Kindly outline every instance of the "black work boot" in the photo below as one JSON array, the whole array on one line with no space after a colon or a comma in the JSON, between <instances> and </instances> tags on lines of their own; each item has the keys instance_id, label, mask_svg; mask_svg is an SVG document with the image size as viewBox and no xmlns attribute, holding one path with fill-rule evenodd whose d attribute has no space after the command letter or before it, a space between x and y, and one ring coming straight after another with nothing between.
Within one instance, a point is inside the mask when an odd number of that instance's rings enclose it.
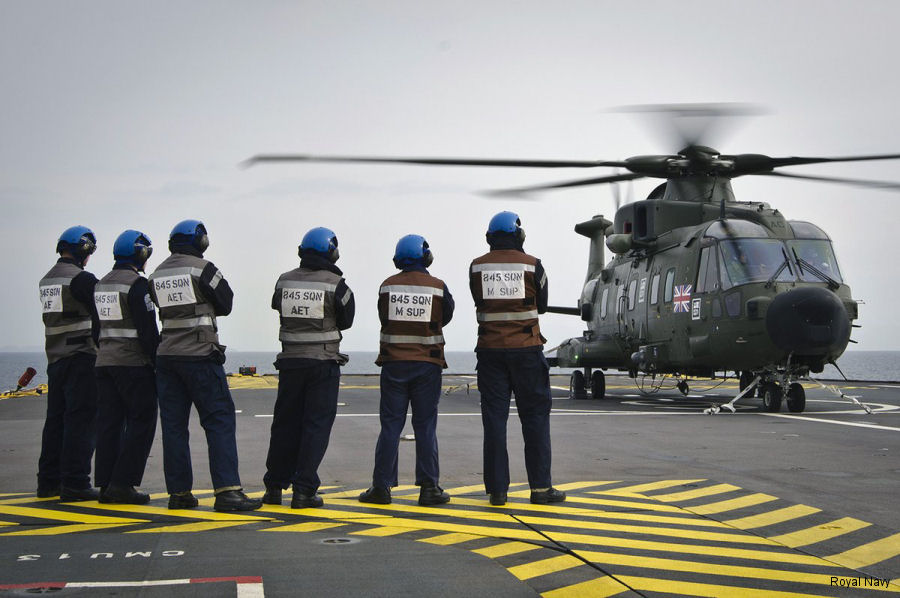
<instances>
[{"instance_id":1,"label":"black work boot","mask_svg":"<svg viewBox=\"0 0 900 598\"><path fill-rule=\"evenodd\" d=\"M78 489L62 486L60 490L60 502L77 502L95 500L99 499L99 490L90 487Z\"/></svg>"},{"instance_id":2,"label":"black work boot","mask_svg":"<svg viewBox=\"0 0 900 598\"><path fill-rule=\"evenodd\" d=\"M189 491L188 492L178 493L170 495L168 503L168 509L176 510L177 509L191 509L197 507L199 503L197 498Z\"/></svg>"},{"instance_id":3,"label":"black work boot","mask_svg":"<svg viewBox=\"0 0 900 598\"><path fill-rule=\"evenodd\" d=\"M150 500L149 494L140 492L131 486L121 486L110 484L109 486L101 490L99 498L99 503L112 504L129 504L140 505L147 504Z\"/></svg>"},{"instance_id":4,"label":"black work boot","mask_svg":"<svg viewBox=\"0 0 900 598\"><path fill-rule=\"evenodd\" d=\"M59 484L54 485L44 484L39 483L36 493L37 498L48 498L55 497L60 495L61 488Z\"/></svg>"},{"instance_id":5,"label":"black work boot","mask_svg":"<svg viewBox=\"0 0 900 598\"><path fill-rule=\"evenodd\" d=\"M324 502L322 498L313 491L312 492L301 490L294 485L291 503L291 509L310 508L317 508L323 506Z\"/></svg>"},{"instance_id":6,"label":"black work boot","mask_svg":"<svg viewBox=\"0 0 900 598\"><path fill-rule=\"evenodd\" d=\"M449 494L443 491L439 486L432 484L422 484L418 500L418 504L422 506L426 506L444 504L449 502L451 498Z\"/></svg>"},{"instance_id":7,"label":"black work boot","mask_svg":"<svg viewBox=\"0 0 900 598\"><path fill-rule=\"evenodd\" d=\"M507 493L505 492L490 493L490 504L496 506L501 506L506 504L507 500Z\"/></svg>"},{"instance_id":8,"label":"black work boot","mask_svg":"<svg viewBox=\"0 0 900 598\"><path fill-rule=\"evenodd\" d=\"M358 498L359 502L377 504L389 504L392 502L390 490L388 489L373 486L360 494Z\"/></svg>"},{"instance_id":9,"label":"black work boot","mask_svg":"<svg viewBox=\"0 0 900 598\"><path fill-rule=\"evenodd\" d=\"M537 490L532 489L530 496L530 502L534 504L544 504L562 502L566 500L566 493L551 487L549 489Z\"/></svg>"},{"instance_id":10,"label":"black work boot","mask_svg":"<svg viewBox=\"0 0 900 598\"><path fill-rule=\"evenodd\" d=\"M282 487L276 486L266 485L266 490L262 498L262 503L269 505L282 505Z\"/></svg>"},{"instance_id":11,"label":"black work boot","mask_svg":"<svg viewBox=\"0 0 900 598\"><path fill-rule=\"evenodd\" d=\"M263 505L261 499L251 499L241 490L228 490L216 494L213 510L221 512L246 511L250 511L258 509Z\"/></svg>"}]
</instances>

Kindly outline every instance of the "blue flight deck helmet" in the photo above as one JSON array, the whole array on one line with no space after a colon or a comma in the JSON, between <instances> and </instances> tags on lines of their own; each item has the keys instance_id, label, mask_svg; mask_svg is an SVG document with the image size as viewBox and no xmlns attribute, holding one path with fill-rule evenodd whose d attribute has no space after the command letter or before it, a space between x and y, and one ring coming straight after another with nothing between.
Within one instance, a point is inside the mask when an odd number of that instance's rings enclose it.
<instances>
[{"instance_id":1,"label":"blue flight deck helmet","mask_svg":"<svg viewBox=\"0 0 900 598\"><path fill-rule=\"evenodd\" d=\"M56 252L61 254L63 251L67 251L76 259L83 263L96 249L96 238L93 232L88 227L77 225L66 229L60 236L56 248Z\"/></svg>"},{"instance_id":2,"label":"blue flight deck helmet","mask_svg":"<svg viewBox=\"0 0 900 598\"><path fill-rule=\"evenodd\" d=\"M117 263L126 263L134 266L139 270L143 270L144 265L151 255L153 251L149 237L140 231L129 229L120 234L117 238L114 244L113 251L114 258Z\"/></svg>"},{"instance_id":3,"label":"blue flight deck helmet","mask_svg":"<svg viewBox=\"0 0 900 598\"><path fill-rule=\"evenodd\" d=\"M504 211L493 216L489 223L486 237L489 243L494 235L511 234L519 244L523 244L525 237L525 232L522 226L518 215L512 212Z\"/></svg>"},{"instance_id":4,"label":"blue flight deck helmet","mask_svg":"<svg viewBox=\"0 0 900 598\"><path fill-rule=\"evenodd\" d=\"M334 232L327 228L321 227L317 227L310 230L304 235L298 248L298 253L302 258L303 251L312 251L317 253L334 263L339 259L338 240Z\"/></svg>"},{"instance_id":5,"label":"blue flight deck helmet","mask_svg":"<svg viewBox=\"0 0 900 598\"><path fill-rule=\"evenodd\" d=\"M179 245L187 245L192 247L198 251L202 255L209 246L207 231L203 223L198 220L188 219L182 221L175 225L170 234L169 241L169 249Z\"/></svg>"},{"instance_id":6,"label":"blue flight deck helmet","mask_svg":"<svg viewBox=\"0 0 900 598\"><path fill-rule=\"evenodd\" d=\"M427 268L433 261L433 255L429 248L428 242L420 235L411 234L403 237L397 243L393 260L394 265L399 269L418 263Z\"/></svg>"}]
</instances>

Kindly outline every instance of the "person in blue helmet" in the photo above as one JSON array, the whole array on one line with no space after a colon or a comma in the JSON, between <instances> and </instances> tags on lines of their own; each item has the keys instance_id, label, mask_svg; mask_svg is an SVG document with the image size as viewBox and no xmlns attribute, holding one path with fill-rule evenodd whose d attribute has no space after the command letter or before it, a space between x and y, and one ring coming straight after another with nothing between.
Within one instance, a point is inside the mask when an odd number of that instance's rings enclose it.
<instances>
[{"instance_id":1,"label":"person in blue helmet","mask_svg":"<svg viewBox=\"0 0 900 598\"><path fill-rule=\"evenodd\" d=\"M334 232L325 227L315 227L304 235L298 249L300 266L282 274L276 283L270 307L279 313L281 350L274 365L280 374L266 463L264 503L278 505L282 503L282 491L292 484L291 509L322 507L324 500L316 493L321 483L317 471L326 451L336 414L341 365L347 363L348 357L340 352L341 331L352 327L355 313L355 298L336 263L339 258L338 240Z\"/></svg>"},{"instance_id":2,"label":"person in blue helmet","mask_svg":"<svg viewBox=\"0 0 900 598\"><path fill-rule=\"evenodd\" d=\"M99 325L93 299L96 277L84 269L97 244L95 234L86 226L74 226L64 230L57 242L56 251L60 256L57 262L40 280L39 289L45 333L48 382L47 409L38 468L37 497L47 498L59 495L62 501L95 500L99 495L90 485L91 459L94 449L97 393L94 368L96 356Z\"/></svg>"},{"instance_id":3,"label":"person in blue helmet","mask_svg":"<svg viewBox=\"0 0 900 598\"><path fill-rule=\"evenodd\" d=\"M412 422L416 444L415 484L420 487L418 503L422 505L436 505L450 502L450 495L439 487L439 462L436 432L442 376L441 371L445 368L443 327L453 318L454 302L447 285L441 280L429 274L427 268L433 261L433 255L426 240L421 236L412 234L401 237L396 246L393 263L401 272L387 278L379 287L378 312L381 323L380 349L376 364L381 366L380 387L380 414L381 430L376 447L372 486L359 496L359 502L385 504L391 503L390 489L398 484L398 455L399 439L405 424L408 406L412 406Z\"/></svg>"},{"instance_id":4,"label":"person in blue helmet","mask_svg":"<svg viewBox=\"0 0 900 598\"><path fill-rule=\"evenodd\" d=\"M215 493L214 509L218 511L246 511L258 509L262 501L249 498L243 491L238 470L235 409L224 371L225 347L218 342L216 317L227 316L232 311L233 293L228 283L216 266L202 257L209 244L206 227L199 220L185 220L175 225L169 236L170 256L159 265L149 278L151 298L158 308L162 325L161 341L157 350L156 377L163 442L164 470L170 509L196 508L198 502L191 492L193 483L188 427L191 405L196 408L207 439L210 471Z\"/></svg>"},{"instance_id":5,"label":"person in blue helmet","mask_svg":"<svg viewBox=\"0 0 900 598\"><path fill-rule=\"evenodd\" d=\"M473 260L469 269L470 290L475 303L478 326L477 357L477 377L480 394L484 439L483 451L485 488L493 505L505 505L510 481L506 436L511 394L514 394L524 440L525 462L532 503L541 504L565 501L566 494L551 486L551 449L549 420L551 405L548 364L542 352L545 340L540 332L538 315L546 311L548 299L547 277L539 259L525 253L523 247L525 236L518 215L504 210L490 220L486 236L491 251Z\"/></svg>"},{"instance_id":6,"label":"person in blue helmet","mask_svg":"<svg viewBox=\"0 0 900 598\"><path fill-rule=\"evenodd\" d=\"M95 486L100 488L99 501L103 503L146 504L150 499L149 494L138 491L135 487L140 485L156 430L157 402L154 366L159 338L155 308L150 298L148 280L141 275L152 252L150 237L137 230L125 230L116 240L113 247L114 267L97 284L94 291L94 300L100 323L99 346L96 364L98 395L97 422L97 440L95 460Z\"/></svg>"}]
</instances>

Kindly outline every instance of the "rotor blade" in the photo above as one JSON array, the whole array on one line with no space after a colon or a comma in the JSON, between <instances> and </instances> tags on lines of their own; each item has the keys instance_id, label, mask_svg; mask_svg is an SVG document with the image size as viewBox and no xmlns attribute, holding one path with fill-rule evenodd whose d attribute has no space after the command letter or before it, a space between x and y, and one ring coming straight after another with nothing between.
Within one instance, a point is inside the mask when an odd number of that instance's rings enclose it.
<instances>
[{"instance_id":1,"label":"rotor blade","mask_svg":"<svg viewBox=\"0 0 900 598\"><path fill-rule=\"evenodd\" d=\"M628 181L643 178L646 176L641 174L629 173L588 179L584 179L524 187L498 190L491 190L483 192L483 194L493 196L507 196L547 190L600 184L613 183L620 181Z\"/></svg>"},{"instance_id":2,"label":"rotor blade","mask_svg":"<svg viewBox=\"0 0 900 598\"><path fill-rule=\"evenodd\" d=\"M765 114L766 110L757 105L744 103L686 103L680 104L636 105L619 107L616 111L641 114L650 119L655 130L667 132L666 143L678 148L716 143L726 137L727 129L735 129L741 122L743 117Z\"/></svg>"},{"instance_id":3,"label":"rotor blade","mask_svg":"<svg viewBox=\"0 0 900 598\"><path fill-rule=\"evenodd\" d=\"M562 168L583 168L613 166L626 167L625 161L554 160L481 159L459 158L416 158L394 157L344 156L314 155L260 154L243 161L242 166L249 167L259 163L300 162L364 163L381 163L437 165L476 166L509 167Z\"/></svg>"},{"instance_id":4,"label":"rotor blade","mask_svg":"<svg viewBox=\"0 0 900 598\"><path fill-rule=\"evenodd\" d=\"M802 165L822 163L845 162L883 160L900 159L900 154L883 154L881 155L855 156L826 158L822 157L792 157L770 158L772 168L776 168L784 166Z\"/></svg>"},{"instance_id":5,"label":"rotor blade","mask_svg":"<svg viewBox=\"0 0 900 598\"><path fill-rule=\"evenodd\" d=\"M803 175L780 172L765 172L757 174L768 176L773 176L827 182L845 184L863 187L880 189L896 191L900 191L900 183L896 182L855 179L831 177Z\"/></svg>"}]
</instances>

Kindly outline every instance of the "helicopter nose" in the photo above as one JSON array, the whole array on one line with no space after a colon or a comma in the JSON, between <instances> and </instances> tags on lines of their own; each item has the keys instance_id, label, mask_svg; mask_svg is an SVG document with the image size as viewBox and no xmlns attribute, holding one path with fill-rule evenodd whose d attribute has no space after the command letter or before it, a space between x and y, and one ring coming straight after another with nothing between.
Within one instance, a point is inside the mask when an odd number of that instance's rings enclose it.
<instances>
[{"instance_id":1,"label":"helicopter nose","mask_svg":"<svg viewBox=\"0 0 900 598\"><path fill-rule=\"evenodd\" d=\"M829 355L836 352L842 352L849 341L851 327L849 317L841 300L830 290L819 287L805 287L792 290L776 296L768 308L766 316L766 328L771 339L776 346L784 350L800 355Z\"/></svg>"}]
</instances>

